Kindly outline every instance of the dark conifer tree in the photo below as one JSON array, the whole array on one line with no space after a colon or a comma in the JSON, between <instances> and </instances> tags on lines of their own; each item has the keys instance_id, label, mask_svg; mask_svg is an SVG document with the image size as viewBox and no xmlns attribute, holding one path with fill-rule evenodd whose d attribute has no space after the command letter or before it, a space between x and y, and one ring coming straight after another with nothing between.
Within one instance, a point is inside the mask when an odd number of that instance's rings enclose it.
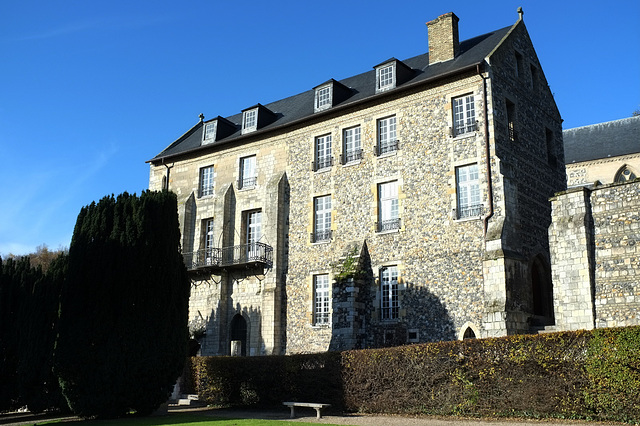
<instances>
[{"instance_id":1,"label":"dark conifer tree","mask_svg":"<svg viewBox=\"0 0 640 426\"><path fill-rule=\"evenodd\" d=\"M4 261L0 260L0 411L4 411L17 408L18 402L17 374L18 356L18 328L16 320L19 296L19 283L17 279L17 261L10 258Z\"/></svg>"},{"instance_id":2,"label":"dark conifer tree","mask_svg":"<svg viewBox=\"0 0 640 426\"><path fill-rule=\"evenodd\" d=\"M42 271L42 267L32 268L30 273L22 275L27 278L22 281L22 294L18 316L18 323L20 327L18 349L19 353L18 374L18 385L20 405L25 406L32 412L41 412L49 409L68 410L66 402L62 396L58 382L52 371L54 345L57 333L57 323L60 291L64 277L67 259L66 255L63 253L50 262L46 275Z\"/></svg>"},{"instance_id":3,"label":"dark conifer tree","mask_svg":"<svg viewBox=\"0 0 640 426\"><path fill-rule=\"evenodd\" d=\"M145 191L138 197L124 193L117 197L107 197L82 209L78 217L69 251L68 274L61 294L59 329L54 365L64 394L72 410L82 417L114 417L123 415L132 410L139 414L147 414L166 401L176 380L181 373L186 356L189 283L179 246L179 232L176 197L173 193Z\"/></svg>"}]
</instances>

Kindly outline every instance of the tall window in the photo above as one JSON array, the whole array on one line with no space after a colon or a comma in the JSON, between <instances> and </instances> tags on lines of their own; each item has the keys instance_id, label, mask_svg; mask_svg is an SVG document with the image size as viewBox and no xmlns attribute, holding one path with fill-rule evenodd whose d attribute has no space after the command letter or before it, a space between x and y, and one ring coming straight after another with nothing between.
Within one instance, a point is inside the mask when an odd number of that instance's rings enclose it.
<instances>
[{"instance_id":1,"label":"tall window","mask_svg":"<svg viewBox=\"0 0 640 426\"><path fill-rule=\"evenodd\" d=\"M457 215L457 219L481 216L483 211L483 207L480 196L478 168L477 164L466 165L468 166L457 167L456 171Z\"/></svg>"},{"instance_id":2,"label":"tall window","mask_svg":"<svg viewBox=\"0 0 640 426\"><path fill-rule=\"evenodd\" d=\"M208 196L214 194L214 166L209 166L200 169L200 183L199 187L200 187L199 191L200 197Z\"/></svg>"},{"instance_id":3,"label":"tall window","mask_svg":"<svg viewBox=\"0 0 640 426\"><path fill-rule=\"evenodd\" d=\"M459 97L452 99L453 115L453 137L463 134L476 131L477 130L477 126L475 114L474 97L472 94Z\"/></svg>"},{"instance_id":4,"label":"tall window","mask_svg":"<svg viewBox=\"0 0 640 426\"><path fill-rule=\"evenodd\" d=\"M552 167L556 167L557 163L557 159L555 153L555 141L553 133L550 129L545 129L546 148L547 152L547 156L548 164Z\"/></svg>"},{"instance_id":5,"label":"tall window","mask_svg":"<svg viewBox=\"0 0 640 426\"><path fill-rule=\"evenodd\" d=\"M523 77L524 68L523 63L523 58L521 54L517 52L515 52L515 67L516 75L519 79Z\"/></svg>"},{"instance_id":6,"label":"tall window","mask_svg":"<svg viewBox=\"0 0 640 426\"><path fill-rule=\"evenodd\" d=\"M348 129L345 129L343 133L344 148L343 151L342 164L345 164L362 159L361 138L361 130L360 126L356 126Z\"/></svg>"},{"instance_id":7,"label":"tall window","mask_svg":"<svg viewBox=\"0 0 640 426\"><path fill-rule=\"evenodd\" d=\"M397 181L390 181L392 182L383 183L378 185L378 216L379 220L377 228L377 232L382 232L401 228L400 227L398 191L398 186Z\"/></svg>"},{"instance_id":8,"label":"tall window","mask_svg":"<svg viewBox=\"0 0 640 426\"><path fill-rule=\"evenodd\" d=\"M330 319L330 299L329 278L328 274L324 274L320 275L314 275L314 324L317 325L328 324Z\"/></svg>"},{"instance_id":9,"label":"tall window","mask_svg":"<svg viewBox=\"0 0 640 426\"><path fill-rule=\"evenodd\" d=\"M380 155L390 152L396 151L398 148L398 142L396 136L396 119L395 115L390 117L378 120L378 139L377 154Z\"/></svg>"},{"instance_id":10,"label":"tall window","mask_svg":"<svg viewBox=\"0 0 640 426\"><path fill-rule=\"evenodd\" d=\"M380 272L381 298L381 320L388 320L397 319L399 316L398 282L398 271L397 266L389 266L381 269Z\"/></svg>"},{"instance_id":11,"label":"tall window","mask_svg":"<svg viewBox=\"0 0 640 426\"><path fill-rule=\"evenodd\" d=\"M204 129L204 133L203 138L204 142L209 143L207 142L212 142L215 140L217 124L217 121L211 121L213 122L206 123Z\"/></svg>"},{"instance_id":12,"label":"tall window","mask_svg":"<svg viewBox=\"0 0 640 426\"><path fill-rule=\"evenodd\" d=\"M315 138L315 156L314 169L315 171L327 168L329 168L333 165L332 150L332 139L331 134Z\"/></svg>"},{"instance_id":13,"label":"tall window","mask_svg":"<svg viewBox=\"0 0 640 426\"><path fill-rule=\"evenodd\" d=\"M214 247L213 219L211 218L209 219L205 219L202 224L203 237L205 262L206 265L212 265L216 263L216 255Z\"/></svg>"},{"instance_id":14,"label":"tall window","mask_svg":"<svg viewBox=\"0 0 640 426\"><path fill-rule=\"evenodd\" d=\"M257 126L257 113L258 113L257 109L251 109L253 110L244 111L243 113L242 134L250 131L256 130Z\"/></svg>"},{"instance_id":15,"label":"tall window","mask_svg":"<svg viewBox=\"0 0 640 426\"><path fill-rule=\"evenodd\" d=\"M238 185L239 189L255 188L257 179L256 166L256 155L252 156L241 158L240 163L240 179Z\"/></svg>"},{"instance_id":16,"label":"tall window","mask_svg":"<svg viewBox=\"0 0 640 426\"><path fill-rule=\"evenodd\" d=\"M518 136L515 124L516 116L516 111L515 104L508 100L506 100L506 104L508 128L509 139L514 142L518 141Z\"/></svg>"},{"instance_id":17,"label":"tall window","mask_svg":"<svg viewBox=\"0 0 640 426\"><path fill-rule=\"evenodd\" d=\"M247 218L246 239L248 260L259 259L261 254L261 251L258 245L262 235L261 230L262 218L260 210L247 212Z\"/></svg>"},{"instance_id":18,"label":"tall window","mask_svg":"<svg viewBox=\"0 0 640 426\"><path fill-rule=\"evenodd\" d=\"M326 86L316 90L315 97L316 95L316 111L322 110L331 107L331 86Z\"/></svg>"},{"instance_id":19,"label":"tall window","mask_svg":"<svg viewBox=\"0 0 640 426\"><path fill-rule=\"evenodd\" d=\"M331 195L323 196L314 198L314 231L312 235L311 242L316 242L329 241L331 238Z\"/></svg>"}]
</instances>

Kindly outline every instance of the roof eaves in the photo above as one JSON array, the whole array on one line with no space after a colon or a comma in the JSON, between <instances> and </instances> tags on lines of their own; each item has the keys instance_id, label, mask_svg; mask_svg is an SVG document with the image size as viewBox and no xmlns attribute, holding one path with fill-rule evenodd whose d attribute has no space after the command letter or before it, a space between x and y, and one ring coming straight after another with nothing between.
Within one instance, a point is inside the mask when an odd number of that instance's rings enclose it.
<instances>
[{"instance_id":1,"label":"roof eaves","mask_svg":"<svg viewBox=\"0 0 640 426\"><path fill-rule=\"evenodd\" d=\"M159 161L190 154L206 148L207 149L218 147L237 142L248 138L266 134L273 132L330 114L335 113L355 105L378 101L383 98L393 96L408 90L459 74L471 71L475 69L485 61L483 60L472 63L461 68L458 68L413 82L406 83L392 90L381 92L365 98L350 102L346 102L327 110L319 112L311 116L305 116L295 120L260 130L251 133L230 138L209 145L196 147L191 149L168 155L164 157L159 155L155 158L147 162Z\"/></svg>"}]
</instances>

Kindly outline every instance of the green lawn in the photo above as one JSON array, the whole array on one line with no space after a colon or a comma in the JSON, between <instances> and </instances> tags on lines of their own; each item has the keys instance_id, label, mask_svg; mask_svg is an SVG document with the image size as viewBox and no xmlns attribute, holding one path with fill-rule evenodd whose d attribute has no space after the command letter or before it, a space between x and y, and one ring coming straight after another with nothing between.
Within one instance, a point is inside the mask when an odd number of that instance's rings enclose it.
<instances>
[{"instance_id":1,"label":"green lawn","mask_svg":"<svg viewBox=\"0 0 640 426\"><path fill-rule=\"evenodd\" d=\"M60 422L50 421L46 421L34 423L36 425L74 426L160 426L164 425L181 426L286 426L297 426L314 425L314 423L298 422L294 423L280 420L244 419L226 419L199 414L179 413L171 413L165 416L137 417L129 417L120 419L108 420L66 421ZM336 425L326 424L322 423L326 426L338 426Z\"/></svg>"}]
</instances>

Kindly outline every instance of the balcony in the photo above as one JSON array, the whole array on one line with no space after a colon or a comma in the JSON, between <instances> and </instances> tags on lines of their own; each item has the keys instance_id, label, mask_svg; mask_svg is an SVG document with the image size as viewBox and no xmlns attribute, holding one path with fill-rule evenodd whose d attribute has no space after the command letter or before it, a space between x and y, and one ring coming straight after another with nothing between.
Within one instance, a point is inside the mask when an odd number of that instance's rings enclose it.
<instances>
[{"instance_id":1,"label":"balcony","mask_svg":"<svg viewBox=\"0 0 640 426\"><path fill-rule=\"evenodd\" d=\"M464 122L456 123L455 127L450 127L450 134L453 138L462 135L478 131L478 121L467 121L466 123Z\"/></svg>"},{"instance_id":2,"label":"balcony","mask_svg":"<svg viewBox=\"0 0 640 426\"><path fill-rule=\"evenodd\" d=\"M399 140L395 140L393 141L389 141L379 142L379 143L376 147L376 154L377 156L381 156L388 153L394 152L399 150Z\"/></svg>"},{"instance_id":3,"label":"balcony","mask_svg":"<svg viewBox=\"0 0 640 426\"><path fill-rule=\"evenodd\" d=\"M244 267L248 268L255 267L271 268L273 264L273 248L265 243L255 243L219 248L202 249L194 252L183 253L183 258L188 271L206 271L217 272L228 269Z\"/></svg>"},{"instance_id":4,"label":"balcony","mask_svg":"<svg viewBox=\"0 0 640 426\"><path fill-rule=\"evenodd\" d=\"M376 222L376 229L378 233L383 232L398 230L400 229L401 225L401 219L399 218L395 218L393 219L385 220L378 222Z\"/></svg>"},{"instance_id":5,"label":"balcony","mask_svg":"<svg viewBox=\"0 0 640 426\"><path fill-rule=\"evenodd\" d=\"M476 205L459 206L455 212L455 216L458 220L463 219L473 218L477 218L482 216L484 211L484 204L474 204Z\"/></svg>"}]
</instances>

